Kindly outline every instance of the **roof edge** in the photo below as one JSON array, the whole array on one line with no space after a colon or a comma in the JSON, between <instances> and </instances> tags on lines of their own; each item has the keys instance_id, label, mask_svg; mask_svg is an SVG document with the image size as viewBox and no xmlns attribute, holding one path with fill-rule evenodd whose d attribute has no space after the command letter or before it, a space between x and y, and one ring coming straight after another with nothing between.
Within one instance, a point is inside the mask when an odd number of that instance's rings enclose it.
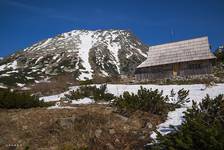
<instances>
[{"instance_id":1,"label":"roof edge","mask_svg":"<svg viewBox=\"0 0 224 150\"><path fill-rule=\"evenodd\" d=\"M206 38L208 41L208 36L202 36L198 37L194 37L196 38L182 40L169 42L161 44L153 45L149 46L149 48L156 46L163 46L164 45L176 43L188 41L199 39Z\"/></svg>"},{"instance_id":2,"label":"roof edge","mask_svg":"<svg viewBox=\"0 0 224 150\"><path fill-rule=\"evenodd\" d=\"M215 55L213 58L207 58L194 60L188 61L182 61L171 63L158 64L158 65L144 66L142 67L140 66L141 64L138 66L136 67L139 68L144 68L158 66L165 65L178 63L189 62L194 61L207 60L211 60L216 59Z\"/></svg>"}]
</instances>

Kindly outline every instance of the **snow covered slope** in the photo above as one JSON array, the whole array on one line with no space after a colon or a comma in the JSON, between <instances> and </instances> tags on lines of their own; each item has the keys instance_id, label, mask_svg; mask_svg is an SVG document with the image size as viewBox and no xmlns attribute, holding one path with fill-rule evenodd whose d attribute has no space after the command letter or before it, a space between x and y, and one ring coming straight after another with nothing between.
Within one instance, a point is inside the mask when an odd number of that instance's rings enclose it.
<instances>
[{"instance_id":1,"label":"snow covered slope","mask_svg":"<svg viewBox=\"0 0 224 150\"><path fill-rule=\"evenodd\" d=\"M28 80L40 80L47 77L59 75L65 73L72 73L77 80L93 79L96 75L102 77L123 74L133 74L135 67L143 61L147 57L146 53L149 47L143 44L130 32L123 30L97 30L93 31L87 30L75 30L70 32L64 33L52 38L39 42L0 61L0 84L1 81L6 79L5 75L8 76L6 80L15 80L18 82L22 83ZM14 76L19 76L20 80L15 79Z\"/></svg>"},{"instance_id":2,"label":"snow covered slope","mask_svg":"<svg viewBox=\"0 0 224 150\"><path fill-rule=\"evenodd\" d=\"M122 94L126 91L135 93L136 94L138 90L142 85L142 87L150 89L150 88L154 90L157 89L161 91L162 89L164 97L165 96L168 95L170 95L171 90L174 89L174 92L177 92L183 88L190 91L189 94L189 98L193 100L198 102L208 94L212 97L214 97L218 95L219 94L224 94L224 84L218 84L209 88L204 89L206 90L200 90L205 88L205 85L203 84L182 85L163 85L143 84L134 85L116 84L107 84L107 90L108 92L113 94L116 96L118 96ZM44 100L49 101L54 101L61 100L59 99L65 95L63 94L68 94L69 91L76 90L79 86L73 86L68 89L70 90L63 93L56 95L49 96L43 97ZM191 106L192 104L191 102L187 104L187 106ZM99 85L101 84L96 84L97 87L101 86Z\"/></svg>"},{"instance_id":3,"label":"snow covered slope","mask_svg":"<svg viewBox=\"0 0 224 150\"><path fill-rule=\"evenodd\" d=\"M189 97L191 101L181 108L177 108L177 109L168 113L168 116L166 121L158 126L157 131L164 135L170 133L173 129L169 127L172 125L172 126L176 126L180 125L183 121L184 111L188 110L186 109L192 106L192 100L196 101L197 103L201 102L202 98L204 98L208 93L211 98L217 97L220 94L224 94L224 84L218 84L215 86L210 87L212 88L207 88L204 90L200 90L205 88L205 85L201 84L189 85L127 85L109 84L107 85L108 91L109 93L113 93L114 95L118 96L122 94L126 91L137 93L138 89L140 89L140 86L150 89L151 87L154 91L156 89L163 90L163 96L170 95L170 90L174 89L175 94L176 93L181 89L183 88L190 91L189 93ZM67 90L67 92L56 95L43 97L41 98L45 101L57 101L66 94L69 92ZM156 135L157 136L155 132L150 136L154 139L156 139ZM76 90L78 86L73 86L75 87L70 87L70 90ZM101 85L96 85L99 86Z\"/></svg>"}]
</instances>

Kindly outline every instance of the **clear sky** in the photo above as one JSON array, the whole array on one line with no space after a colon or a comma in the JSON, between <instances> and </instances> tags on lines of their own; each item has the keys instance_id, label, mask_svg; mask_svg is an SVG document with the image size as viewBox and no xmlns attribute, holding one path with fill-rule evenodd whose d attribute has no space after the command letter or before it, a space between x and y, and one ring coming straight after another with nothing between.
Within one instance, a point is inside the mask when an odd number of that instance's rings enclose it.
<instances>
[{"instance_id":1,"label":"clear sky","mask_svg":"<svg viewBox=\"0 0 224 150\"><path fill-rule=\"evenodd\" d=\"M0 0L0 56L6 56L14 52L30 46L36 42L57 35L57 34L77 29L88 29L92 30L99 29L124 29L132 31L140 40L149 45L154 45L169 42L173 40L177 41L180 40L203 36L207 35L212 46L213 51L219 45L224 44L224 0ZM174 36L170 37L173 30Z\"/></svg>"}]
</instances>

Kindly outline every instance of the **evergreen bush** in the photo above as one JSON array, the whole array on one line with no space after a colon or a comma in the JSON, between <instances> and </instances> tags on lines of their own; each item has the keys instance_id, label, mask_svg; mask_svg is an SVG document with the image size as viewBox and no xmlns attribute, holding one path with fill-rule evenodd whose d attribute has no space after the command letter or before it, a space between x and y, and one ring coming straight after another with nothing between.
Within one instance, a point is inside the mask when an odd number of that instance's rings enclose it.
<instances>
[{"instance_id":1,"label":"evergreen bush","mask_svg":"<svg viewBox=\"0 0 224 150\"><path fill-rule=\"evenodd\" d=\"M150 112L154 114L162 115L166 115L170 109L172 104L168 104L167 101L168 101L168 97L167 96L165 97L161 94L163 94L163 91L159 92L159 91L157 88L156 90L148 89L142 87L138 90L137 94L126 92L124 92L121 96L116 98L113 102L112 104L118 108L122 110L134 111L139 110Z\"/></svg>"},{"instance_id":2,"label":"evergreen bush","mask_svg":"<svg viewBox=\"0 0 224 150\"><path fill-rule=\"evenodd\" d=\"M107 93L107 86L108 85L104 84L102 85L98 88L95 86L90 86L84 85L86 86L81 86L75 91L71 91L69 94L65 95L65 97L71 100L76 100L81 99L87 97L94 99L96 101L109 101L115 98L115 96L113 94L109 93Z\"/></svg>"},{"instance_id":3,"label":"evergreen bush","mask_svg":"<svg viewBox=\"0 0 224 150\"><path fill-rule=\"evenodd\" d=\"M190 101L190 99L188 97L189 94L189 90L186 90L182 88L182 89L178 91L177 96L177 102L175 103L177 106L178 107L183 106L185 103Z\"/></svg>"},{"instance_id":4,"label":"evergreen bush","mask_svg":"<svg viewBox=\"0 0 224 150\"><path fill-rule=\"evenodd\" d=\"M219 150L224 149L224 95L220 95L213 99L207 95L202 101L201 103L197 104L194 101L192 108L187 110L185 114L185 120L181 126L174 128L174 132L164 136L159 135L158 139L158 143L154 145L149 147L148 149L159 150L212 150Z\"/></svg>"},{"instance_id":5,"label":"evergreen bush","mask_svg":"<svg viewBox=\"0 0 224 150\"><path fill-rule=\"evenodd\" d=\"M26 93L20 93L8 90L9 89L0 89L0 108L7 109L13 109L24 108L41 107L45 107L50 106L53 104L51 103L47 103L41 100L41 101L36 97Z\"/></svg>"},{"instance_id":6,"label":"evergreen bush","mask_svg":"<svg viewBox=\"0 0 224 150\"><path fill-rule=\"evenodd\" d=\"M173 88L171 91L169 97L170 101L174 104L175 108L181 108L179 107L186 105L184 104L190 102L190 98L188 97L189 93L189 90L186 90L183 88L181 89L176 93L175 93Z\"/></svg>"}]
</instances>

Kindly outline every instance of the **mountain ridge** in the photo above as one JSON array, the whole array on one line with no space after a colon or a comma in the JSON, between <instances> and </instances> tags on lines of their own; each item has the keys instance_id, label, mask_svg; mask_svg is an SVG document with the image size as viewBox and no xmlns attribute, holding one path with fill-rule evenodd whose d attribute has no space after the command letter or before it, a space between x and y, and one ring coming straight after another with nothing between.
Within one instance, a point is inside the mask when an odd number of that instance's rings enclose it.
<instances>
[{"instance_id":1,"label":"mountain ridge","mask_svg":"<svg viewBox=\"0 0 224 150\"><path fill-rule=\"evenodd\" d=\"M144 44L131 32L124 30L116 30L111 29L107 30L73 30L69 32L63 33L51 38L46 39L36 43L22 50L7 57L0 61L0 84L4 80L15 80L17 75L21 79L14 82L25 83L26 81L30 81L34 82L40 80L45 80L46 78L50 78L66 72L74 74L74 79L79 80L85 80L94 79L96 76L107 77L119 75L131 75L134 73L135 67L143 61L147 56L148 46Z\"/></svg>"}]
</instances>

